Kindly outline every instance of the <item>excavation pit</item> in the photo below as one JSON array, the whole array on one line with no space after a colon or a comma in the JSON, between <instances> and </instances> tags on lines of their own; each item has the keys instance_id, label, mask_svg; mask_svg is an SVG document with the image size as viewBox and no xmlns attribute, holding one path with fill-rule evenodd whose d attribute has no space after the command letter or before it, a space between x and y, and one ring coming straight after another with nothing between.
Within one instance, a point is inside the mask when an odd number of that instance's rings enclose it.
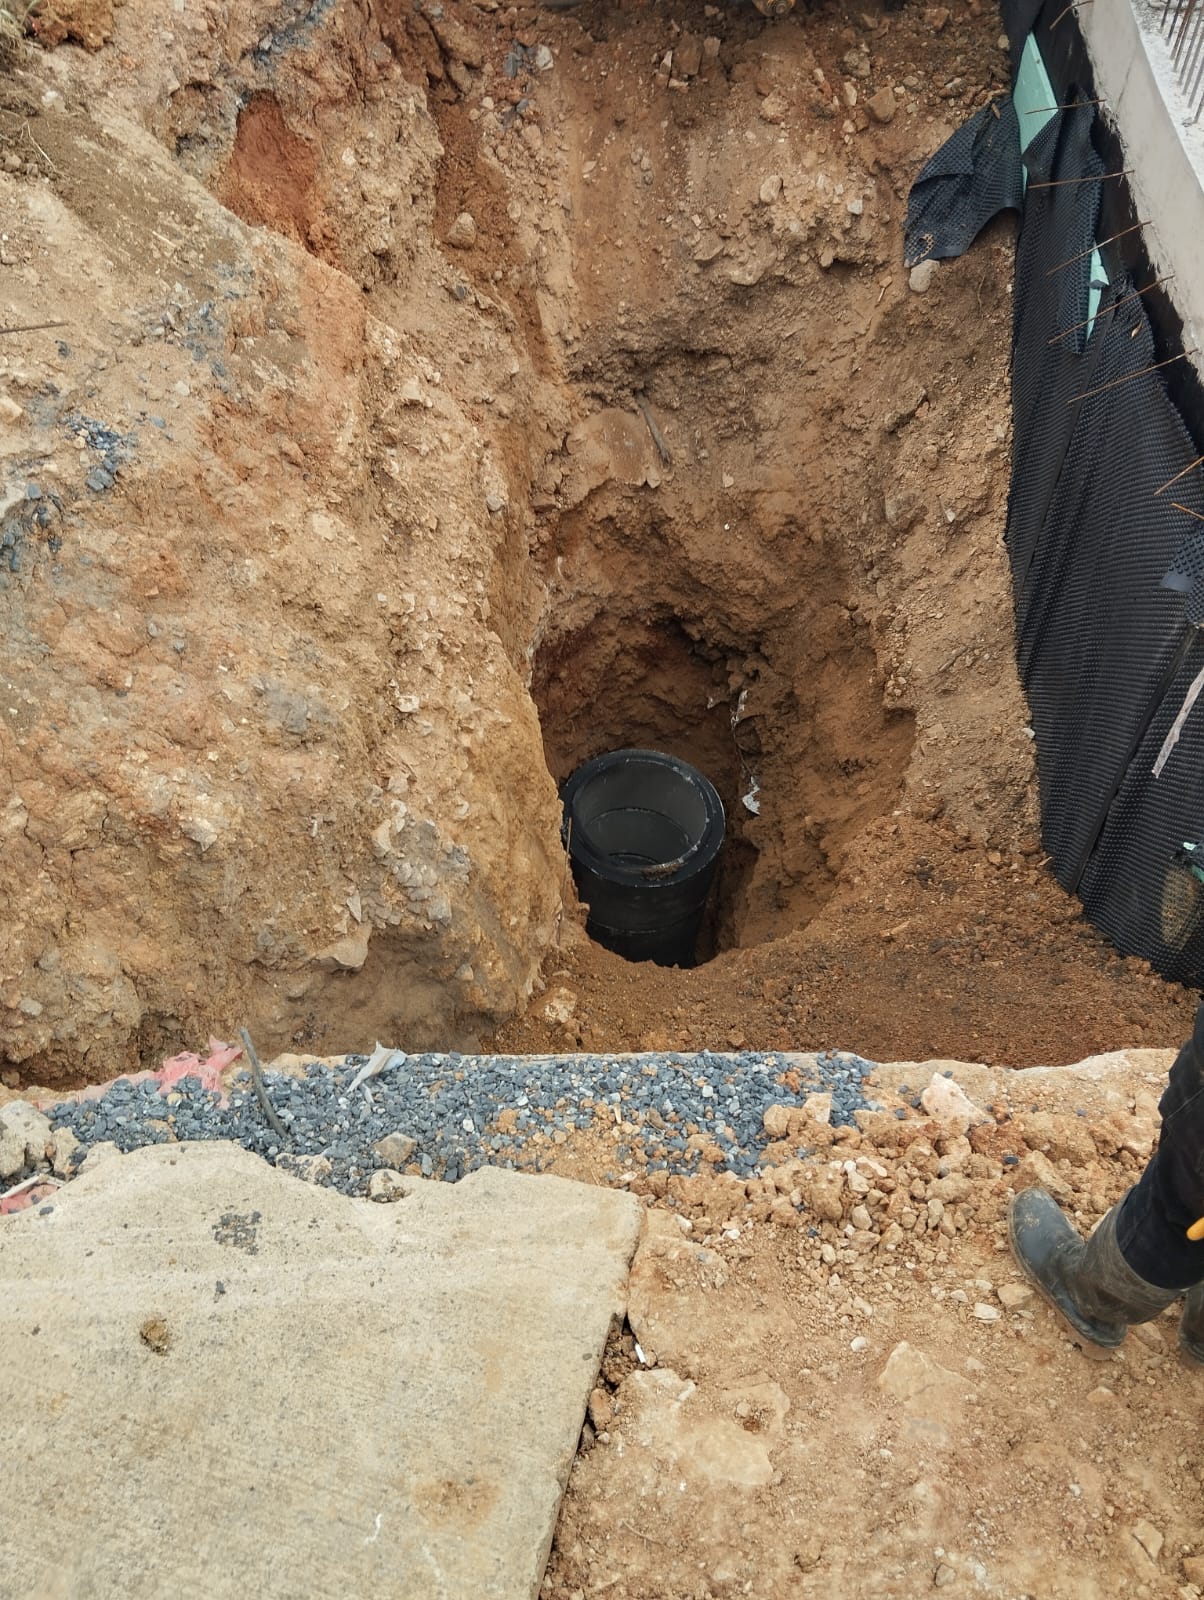
<instances>
[{"instance_id":1,"label":"excavation pit","mask_svg":"<svg viewBox=\"0 0 1204 1600\"><path fill-rule=\"evenodd\" d=\"M1142 1049L1188 1038L1194 1002L1106 947L1044 867L1027 711L1015 678L1005 526L1013 226L1006 219L913 291L900 261L906 191L925 159L1009 79L994 6L811 4L770 25L750 5L590 0L572 9L440 4L182 9L135 0L86 12L112 43L33 60L6 85L4 439L11 495L0 535L0 831L0 1083L97 1083L173 1056L159 1078L62 1105L52 1148L173 1140L170 1172L227 1136L375 1206L288 1182L345 1257L438 1215L470 1261L516 1243L536 1285L565 1289L529 1204L497 1228L441 1204L471 1167L514 1165L630 1189L649 1208L631 1281L602 1285L631 1322L594 1364L574 1361L574 1405L546 1482L555 1499L589 1400L544 1588L549 1600L602 1591L638 1595L879 1593L958 1584L1020 1595L1049 1587L1098 1594L1198 1579L1194 1423L1141 1380L1168 1371L1154 1332L1079 1409L1068 1456L1047 1422L1092 1387L998 1249L1019 1162L1055 1158L1083 1233L1126 1189L1153 1141L1166 1060ZM254 1510L279 1464L270 1406L256 1411L219 1509L258 1572L274 1536L338 1501L338 1553L423 1596L432 1563L407 1560L410 1525L435 1530L437 1556L484 1530L483 1568L497 1577L496 1461L548 1411L538 1292L498 1316L453 1273L424 1296L361 1272L320 1316L403 1377L449 1362L467 1383L438 1416L481 1412L477 1456L459 1425L386 1439L388 1472L359 1481L346 1381L301 1441L299 1520ZM692 971L624 961L584 937L566 878L558 784L590 756L629 744L671 751L713 776L734 823L716 889L716 956ZM162 1406L196 1346L225 1329L233 1373L247 1373L243 1302L263 1282L277 1218L210 1237L227 1200L196 1190L207 1272L166 1356L138 1337L163 1304L130 1305L156 1246L144 1184L130 1186L129 1231L98 1202L93 1243L106 1250L116 1425L152 1495L190 1408ZM96 1441L56 1317L80 1284L39 1300L39 1257L125 1160L99 1148L80 1182L0 1221L34 1266L14 1279L8 1342L33 1382L11 1387L33 1471L9 1476L46 1502L40 1567L69 1590L97 1541L61 1539L57 1502L103 1499L106 1462L63 1446L63 1427ZM249 1028L287 1149L245 1076L223 1106L174 1054ZM946 1162L921 1092L950 1069L987 1118ZM133 1569L125 1528L204 1578L140 1493L113 1522L118 1585ZM477 1315L479 1339L449 1345L444 1289ZM198 1395L199 1439L221 1433L221 1383ZM1080 1071L1012 1070L1112 1051ZM156 1242L178 1255L177 1207ZM19 1142L41 1176L50 1144Z\"/></svg>"},{"instance_id":2,"label":"excavation pit","mask_svg":"<svg viewBox=\"0 0 1204 1600\"><path fill-rule=\"evenodd\" d=\"M1185 1035L1180 997L1110 954L1043 869L1028 715L1015 676L1004 527L1009 435L1007 339L1015 225L1004 217L917 292L900 266L907 190L926 158L1009 79L992 15L808 9L769 24L751 6L583 7L492 12L451 0L441 7L321 8L283 29L262 7L244 36L177 30L169 69L141 48L159 25L122 6L114 45L39 88L10 185L14 332L5 352L14 499L5 517L2 762L11 776L0 1014L3 1083L103 1080L248 1024L260 1049L580 1048L850 1047L873 1057L1066 1060L1125 1038L1171 1044ZM558 786L585 761L625 746L663 750L708 775L726 807L729 828L693 971L623 961L579 937L561 840ZM25 336L72 302L83 260L106 338ZM138 64L114 80L113 50Z\"/></svg>"},{"instance_id":3,"label":"excavation pit","mask_svg":"<svg viewBox=\"0 0 1204 1600\"><path fill-rule=\"evenodd\" d=\"M694 581L701 614L661 614L629 596L607 595L605 608L572 632L548 631L535 662L532 692L540 712L549 771L558 784L606 750L628 746L661 750L704 773L719 793L727 819L727 836L695 957L704 963L723 950L764 943L807 925L834 892L847 846L868 821L894 806L912 746L912 716L884 705L882 674L856 608L826 598L842 582L836 553L815 560L805 544L779 576L789 592L751 596L764 630L751 638L723 614L723 587L707 596ZM602 547L598 570L622 569L621 555ZM670 591L678 587L672 574L662 574Z\"/></svg>"}]
</instances>

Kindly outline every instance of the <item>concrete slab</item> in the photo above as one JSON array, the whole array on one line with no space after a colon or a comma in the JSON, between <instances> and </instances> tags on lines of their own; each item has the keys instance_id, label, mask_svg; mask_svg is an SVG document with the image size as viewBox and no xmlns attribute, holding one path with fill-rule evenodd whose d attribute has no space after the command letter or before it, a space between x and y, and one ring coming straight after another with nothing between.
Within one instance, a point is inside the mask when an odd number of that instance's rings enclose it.
<instances>
[{"instance_id":1,"label":"concrete slab","mask_svg":"<svg viewBox=\"0 0 1204 1600\"><path fill-rule=\"evenodd\" d=\"M0 1585L6 1600L246 1599L472 1600L536 1596L585 1409L613 1314L620 1309L642 1209L628 1196L561 1180L483 1169L456 1186L416 1182L405 1200L383 1207L290 1179L234 1145L145 1147L128 1157L101 1151L51 1206L0 1220L0 1397L8 1508L0 1526Z\"/></svg>"}]
</instances>

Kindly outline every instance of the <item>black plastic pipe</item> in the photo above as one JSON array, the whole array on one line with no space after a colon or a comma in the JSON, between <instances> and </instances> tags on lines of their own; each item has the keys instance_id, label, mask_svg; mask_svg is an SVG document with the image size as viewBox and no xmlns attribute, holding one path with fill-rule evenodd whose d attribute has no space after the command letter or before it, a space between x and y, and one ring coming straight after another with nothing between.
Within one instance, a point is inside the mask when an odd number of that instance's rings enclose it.
<instances>
[{"instance_id":1,"label":"black plastic pipe","mask_svg":"<svg viewBox=\"0 0 1204 1600\"><path fill-rule=\"evenodd\" d=\"M720 796L706 777L676 757L650 750L626 749L604 754L580 767L563 786L564 825L577 892L589 910L587 931L594 940L630 961L652 961L665 966L692 966L704 910L724 838L725 818Z\"/></svg>"}]
</instances>

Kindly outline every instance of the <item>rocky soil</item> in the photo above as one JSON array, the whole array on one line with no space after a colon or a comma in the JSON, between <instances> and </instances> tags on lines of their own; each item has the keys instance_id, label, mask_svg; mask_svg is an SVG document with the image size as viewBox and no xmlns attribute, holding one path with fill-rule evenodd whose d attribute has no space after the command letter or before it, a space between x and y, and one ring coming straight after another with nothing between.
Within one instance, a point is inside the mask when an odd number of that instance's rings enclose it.
<instances>
[{"instance_id":1,"label":"rocky soil","mask_svg":"<svg viewBox=\"0 0 1204 1600\"><path fill-rule=\"evenodd\" d=\"M1122 1595L1196 1600L1204 1590L1204 1483L1197 1444L1202 1372L1177 1352L1177 1307L1131 1334L1115 1356L1089 1360L1018 1272L1005 1243L1007 1195L1036 1182L1053 1190L1085 1233L1138 1174L1156 1134L1156 1100L1169 1060L1161 1051L1097 1058L1071 1070L1003 1073L953 1066L967 1099L950 1092L942 1063L881 1068L874 1080L888 1102L903 1084L903 1113L858 1113L858 1129L833 1130L795 1107L765 1119L790 1135L764 1177L632 1178L651 1206L632 1276L628 1324L613 1337L562 1513L543 1597L714 1600L724 1597L928 1596L1093 1600ZM918 1115L911 1104L920 1085L929 1085Z\"/></svg>"},{"instance_id":2,"label":"rocky soil","mask_svg":"<svg viewBox=\"0 0 1204 1600\"><path fill-rule=\"evenodd\" d=\"M1 1048L10 1069L54 1080L108 1077L207 1034L207 1018L245 1014L268 1041L327 1027L435 1035L520 1006L555 924L560 866L554 785L536 760L539 728L519 660L487 619L503 611L522 516L509 510L526 456L464 410L486 384L526 416L543 384L506 330L508 312L476 306L434 235L439 138L420 86L412 90L376 26L353 10L295 28L268 6L176 13L168 5L123 8L111 43L93 58L64 48L4 83L6 147L19 161L5 176L5 322L65 321L63 329L5 340L4 684L5 856ZM284 209L297 188L287 227L257 227L267 190ZM322 224L302 243L296 217L309 205ZM285 137L282 102L307 135Z\"/></svg>"},{"instance_id":3,"label":"rocky soil","mask_svg":"<svg viewBox=\"0 0 1204 1600\"><path fill-rule=\"evenodd\" d=\"M899 264L907 188L924 158L1006 79L993 9L818 5L772 25L745 6L585 4L570 12L457 0L296 3L58 0L34 47L0 78L0 773L0 1099L144 1070L249 1025L263 1052L492 1047L512 1051L846 1048L905 1067L876 1073L885 1111L834 1130L788 1081L765 1115L762 1173L737 1177L698 1131L698 1173L657 1170L623 1112L522 1132L531 1165L632 1188L649 1206L626 1330L617 1330L572 1479L544 1591L551 1600L928 1594L1198 1600L1204 1586L1197 1374L1179 1364L1171 1314L1090 1365L1012 1270L1002 1230L1008 1191L1027 1181L1053 1186L1085 1230L1134 1179L1153 1142L1165 1054L1137 1049L1065 1076L952 1068L983 1116L965 1124L919 1099L950 1056L1012 1068L1187 1037L1194 999L1107 948L1050 878L1039 840L1032 748L1014 669L1003 519L1008 467L1009 219L994 224L966 257L910 281ZM555 781L602 748L647 741L697 761L722 789L732 826L703 965L686 973L628 966L586 941L563 862ZM0 1171L42 1201L72 1170L70 1140L9 1108Z\"/></svg>"},{"instance_id":4,"label":"rocky soil","mask_svg":"<svg viewBox=\"0 0 1204 1600\"><path fill-rule=\"evenodd\" d=\"M1132 1332L1118 1353L1091 1360L1018 1273L1006 1245L1005 1209L1012 1193L1036 1183L1051 1191L1085 1233L1137 1178L1153 1147L1168 1051L1125 1051L1072 1068L1006 1071L942 1060L877 1067L850 1097L838 1064L800 1056L763 1089L752 1169L734 1148L723 1071L749 1089L746 1060L708 1056L647 1095L648 1071L665 1073L664 1060L613 1062L480 1063L475 1073L425 1062L387 1064L360 1116L350 1064L281 1058L266 1073L271 1095L289 1127L279 1142L229 1060L167 1062L156 1085L50 1101L47 1116L15 1099L0 1107L0 1214L34 1205L46 1217L93 1139L140 1143L232 1135L299 1178L365 1193L354 1164L375 1166L365 1190L373 1201L404 1203L454 1143L456 1173L482 1159L624 1188L643 1199L646 1221L630 1279L626 1323L616 1328L589 1408L543 1587L544 1599L717 1600L721 1597L872 1596L1067 1600L1199 1600L1204 1590L1204 1480L1197 1446L1203 1371L1177 1352L1176 1308ZM231 1093L228 1115L199 1111L185 1073ZM688 1115L684 1150L661 1112L666 1091ZM836 1094L807 1092L835 1067ZM368 1151L382 1115L397 1127Z\"/></svg>"},{"instance_id":5,"label":"rocky soil","mask_svg":"<svg viewBox=\"0 0 1204 1600\"><path fill-rule=\"evenodd\" d=\"M475 5L286 7L66 4L0 86L0 288L6 330L0 355L4 481L0 573L4 872L0 879L0 1050L8 1083L98 1081L249 1023L263 1047L436 1046L843 1045L880 1058L938 1053L1014 1063L1070 1059L1126 1041L1170 1046L1187 1032L1187 998L1109 952L1048 878L1038 839L1031 748L1011 660L1007 566L1000 544L1009 433L1006 374L1011 222L996 223L967 256L910 285L899 258L906 189L924 157L1005 79L997 18L987 10L816 10L770 25L749 8L584 6L570 14ZM671 977L622 965L580 941L561 849L554 779L598 749L642 740L701 762L722 789L732 824L704 969ZM547 1019L546 985L570 990L570 1021Z\"/></svg>"}]
</instances>

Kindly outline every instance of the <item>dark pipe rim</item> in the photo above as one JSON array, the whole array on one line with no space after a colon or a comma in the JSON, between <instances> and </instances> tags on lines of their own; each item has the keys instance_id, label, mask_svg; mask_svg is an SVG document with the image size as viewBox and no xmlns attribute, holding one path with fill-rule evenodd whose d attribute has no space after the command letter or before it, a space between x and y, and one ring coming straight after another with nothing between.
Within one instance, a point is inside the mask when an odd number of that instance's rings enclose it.
<instances>
[{"instance_id":1,"label":"dark pipe rim","mask_svg":"<svg viewBox=\"0 0 1204 1600\"><path fill-rule=\"evenodd\" d=\"M565 830L570 857L611 883L648 890L679 885L711 866L724 840L726 818L722 800L710 780L687 762L660 751L637 748L625 748L604 753L581 765L565 783L562 793L565 815ZM626 760L663 768L693 785L702 800L706 818L701 836L676 860L649 867L629 866L594 848L585 829L577 825L575 798L594 778Z\"/></svg>"}]
</instances>

